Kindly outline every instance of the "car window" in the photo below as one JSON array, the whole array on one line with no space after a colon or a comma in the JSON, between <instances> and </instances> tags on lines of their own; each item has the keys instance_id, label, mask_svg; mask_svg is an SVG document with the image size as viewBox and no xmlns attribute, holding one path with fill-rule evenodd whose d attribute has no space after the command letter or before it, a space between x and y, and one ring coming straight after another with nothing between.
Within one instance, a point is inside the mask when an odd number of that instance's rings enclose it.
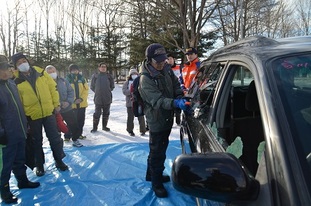
<instances>
[{"instance_id":1,"label":"car window","mask_svg":"<svg viewBox=\"0 0 311 206\"><path fill-rule=\"evenodd\" d=\"M284 109L284 114L286 115L290 130L292 139L301 159L301 163L308 165L308 175L310 174L311 164L311 136L310 138L311 130L311 53L306 55L299 55L281 58L274 60L272 64L273 72L273 76L277 86Z\"/></svg>"},{"instance_id":2,"label":"car window","mask_svg":"<svg viewBox=\"0 0 311 206\"><path fill-rule=\"evenodd\" d=\"M195 78L195 82L190 89L188 93L188 94L192 99L193 110L195 111L195 116L198 117L199 115L206 114L210 105L212 101L215 89L215 87L219 78L219 76L221 72L224 67L224 64L216 63L212 63L208 64L202 64L202 65L197 74Z\"/></svg>"},{"instance_id":3,"label":"car window","mask_svg":"<svg viewBox=\"0 0 311 206\"><path fill-rule=\"evenodd\" d=\"M236 66L236 70L232 83L232 87L237 87L248 86L253 80L253 76L252 74L246 67L242 66Z\"/></svg>"},{"instance_id":4,"label":"car window","mask_svg":"<svg viewBox=\"0 0 311 206\"><path fill-rule=\"evenodd\" d=\"M241 160L241 161L251 173L255 176L257 171L259 161L262 153L262 149L258 150L258 148L263 148L259 146L264 140L264 134L263 129L257 96L255 82L252 74L246 66L242 65L233 64L228 66L226 81L221 83L224 85L219 95L219 99L216 105L216 117L214 121L213 127L218 127L211 130L216 132L217 139L224 148L224 150L233 154Z\"/></svg>"}]
</instances>

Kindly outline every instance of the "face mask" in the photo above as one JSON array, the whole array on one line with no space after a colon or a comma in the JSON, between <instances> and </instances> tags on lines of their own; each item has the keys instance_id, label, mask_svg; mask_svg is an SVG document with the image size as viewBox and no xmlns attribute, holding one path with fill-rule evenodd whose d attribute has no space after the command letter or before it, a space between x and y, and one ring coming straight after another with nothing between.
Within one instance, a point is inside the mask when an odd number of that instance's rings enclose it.
<instances>
[{"instance_id":1,"label":"face mask","mask_svg":"<svg viewBox=\"0 0 311 206\"><path fill-rule=\"evenodd\" d=\"M55 80L57 77L57 73L55 72L53 73L48 74Z\"/></svg>"},{"instance_id":2,"label":"face mask","mask_svg":"<svg viewBox=\"0 0 311 206\"><path fill-rule=\"evenodd\" d=\"M137 78L138 75L133 74L132 76L131 74L131 76L133 80Z\"/></svg>"},{"instance_id":3,"label":"face mask","mask_svg":"<svg viewBox=\"0 0 311 206\"><path fill-rule=\"evenodd\" d=\"M30 63L24 62L26 63L22 63L22 64L18 66L18 70L21 72L28 72L30 67L29 64Z\"/></svg>"}]
</instances>

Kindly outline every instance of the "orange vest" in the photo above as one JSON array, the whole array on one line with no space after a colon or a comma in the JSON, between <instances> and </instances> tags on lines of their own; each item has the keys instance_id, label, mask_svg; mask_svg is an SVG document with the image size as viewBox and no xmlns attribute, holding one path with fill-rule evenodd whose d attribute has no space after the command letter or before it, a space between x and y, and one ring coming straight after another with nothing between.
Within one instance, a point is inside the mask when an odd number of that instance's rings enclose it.
<instances>
[{"instance_id":1,"label":"orange vest","mask_svg":"<svg viewBox=\"0 0 311 206\"><path fill-rule=\"evenodd\" d=\"M183 68L182 69L182 75L184 86L187 89L191 86L193 79L195 76L200 66L200 63L198 58L197 58L191 62L189 62L185 63Z\"/></svg>"}]
</instances>

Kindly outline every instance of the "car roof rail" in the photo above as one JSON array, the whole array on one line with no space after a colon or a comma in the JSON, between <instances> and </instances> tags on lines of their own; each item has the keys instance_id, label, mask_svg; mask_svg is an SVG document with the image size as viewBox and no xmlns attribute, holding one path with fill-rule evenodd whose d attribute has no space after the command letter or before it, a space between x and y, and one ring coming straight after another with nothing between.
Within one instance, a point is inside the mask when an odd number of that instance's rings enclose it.
<instances>
[{"instance_id":1,"label":"car roof rail","mask_svg":"<svg viewBox=\"0 0 311 206\"><path fill-rule=\"evenodd\" d=\"M270 45L278 45L279 43L279 42L273 39L266 37L258 35L256 36L246 37L246 38L228 45L224 47L219 49L212 54L214 54L223 53L221 52L227 51L236 50L240 48L250 47L248 48L255 47L261 47Z\"/></svg>"}]
</instances>

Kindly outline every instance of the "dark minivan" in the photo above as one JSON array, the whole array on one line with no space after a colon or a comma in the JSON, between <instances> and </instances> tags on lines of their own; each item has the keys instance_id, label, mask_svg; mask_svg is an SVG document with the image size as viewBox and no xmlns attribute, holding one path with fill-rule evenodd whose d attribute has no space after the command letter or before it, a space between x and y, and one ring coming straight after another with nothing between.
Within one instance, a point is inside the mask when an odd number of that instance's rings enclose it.
<instances>
[{"instance_id":1,"label":"dark minivan","mask_svg":"<svg viewBox=\"0 0 311 206\"><path fill-rule=\"evenodd\" d=\"M181 141L183 154L179 155L173 163L172 172L173 185L178 191L197 197L197 205L208 205L212 202L223 205L311 205L311 37L301 37L277 39L272 39L260 36L248 38L217 50L207 60L203 61L188 95L194 112L183 116L181 128Z\"/></svg>"}]
</instances>

